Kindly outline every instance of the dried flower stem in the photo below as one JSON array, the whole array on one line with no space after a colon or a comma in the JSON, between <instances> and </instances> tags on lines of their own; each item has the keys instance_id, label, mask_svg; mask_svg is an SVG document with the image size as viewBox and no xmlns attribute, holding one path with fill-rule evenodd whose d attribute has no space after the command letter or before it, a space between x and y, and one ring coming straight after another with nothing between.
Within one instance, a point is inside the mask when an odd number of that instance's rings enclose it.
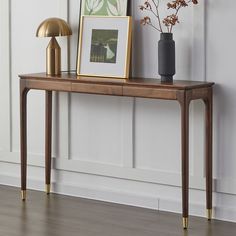
<instances>
[{"instance_id":1,"label":"dried flower stem","mask_svg":"<svg viewBox=\"0 0 236 236\"><path fill-rule=\"evenodd\" d=\"M156 27L151 23L148 23L146 24L152 27L162 33L164 31L162 31Z\"/></svg>"},{"instance_id":2,"label":"dried flower stem","mask_svg":"<svg viewBox=\"0 0 236 236\"><path fill-rule=\"evenodd\" d=\"M176 10L176 13L174 15L177 17L180 9L184 6L180 5ZM170 31L168 32L172 32L172 30L174 25L172 24L170 28ZM191 0L190 0L186 3L188 4L193 1ZM168 26L168 28L169 28L169 27Z\"/></svg>"},{"instance_id":3,"label":"dried flower stem","mask_svg":"<svg viewBox=\"0 0 236 236\"><path fill-rule=\"evenodd\" d=\"M159 23L160 31L163 32L160 18L159 11L159 0L158 0L156 4L155 0L152 0L153 3L156 9L158 22Z\"/></svg>"},{"instance_id":4,"label":"dried flower stem","mask_svg":"<svg viewBox=\"0 0 236 236\"><path fill-rule=\"evenodd\" d=\"M181 8L181 4L176 10L175 16L177 17L178 13ZM168 32L172 32L173 27L173 23L170 28L170 31ZM169 28L169 27L168 26L168 28Z\"/></svg>"}]
</instances>

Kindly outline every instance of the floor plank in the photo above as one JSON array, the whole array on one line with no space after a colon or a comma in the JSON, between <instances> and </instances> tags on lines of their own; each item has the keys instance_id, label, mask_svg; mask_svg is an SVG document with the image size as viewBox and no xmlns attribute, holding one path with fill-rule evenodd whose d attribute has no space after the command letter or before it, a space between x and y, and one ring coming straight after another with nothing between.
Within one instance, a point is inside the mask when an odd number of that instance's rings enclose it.
<instances>
[{"instance_id":1,"label":"floor plank","mask_svg":"<svg viewBox=\"0 0 236 236\"><path fill-rule=\"evenodd\" d=\"M161 212L153 210L108 203L54 194L47 196L42 192L32 191L28 191L28 197L26 203L20 200L20 189L4 186L0 186L0 236L231 236L236 235L236 224L232 223L214 220L210 223L203 218L193 217L190 218L190 227L188 231L184 231L181 227L181 216L177 214Z\"/></svg>"}]
</instances>

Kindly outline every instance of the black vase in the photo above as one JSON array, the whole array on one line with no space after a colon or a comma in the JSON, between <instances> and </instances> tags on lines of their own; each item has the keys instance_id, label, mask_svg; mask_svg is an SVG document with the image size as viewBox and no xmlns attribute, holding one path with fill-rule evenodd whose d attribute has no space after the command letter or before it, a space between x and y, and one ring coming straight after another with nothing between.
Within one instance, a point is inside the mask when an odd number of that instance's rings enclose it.
<instances>
[{"instance_id":1,"label":"black vase","mask_svg":"<svg viewBox=\"0 0 236 236\"><path fill-rule=\"evenodd\" d=\"M173 77L175 74L175 42L173 39L173 34L171 33L161 33L160 36L161 36L159 41L158 44L158 70L159 74L161 77L161 81L164 82L170 83L173 82Z\"/></svg>"}]
</instances>

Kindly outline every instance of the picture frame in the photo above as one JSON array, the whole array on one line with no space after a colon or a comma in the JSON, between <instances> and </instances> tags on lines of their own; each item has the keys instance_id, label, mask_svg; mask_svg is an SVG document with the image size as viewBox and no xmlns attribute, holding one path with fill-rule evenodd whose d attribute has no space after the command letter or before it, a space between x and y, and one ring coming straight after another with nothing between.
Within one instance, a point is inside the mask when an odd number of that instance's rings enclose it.
<instances>
[{"instance_id":1,"label":"picture frame","mask_svg":"<svg viewBox=\"0 0 236 236\"><path fill-rule=\"evenodd\" d=\"M125 16L128 14L129 10L129 6L130 0L82 0L81 3L81 9L80 13L82 17L82 15L87 15L114 16Z\"/></svg>"},{"instance_id":2,"label":"picture frame","mask_svg":"<svg viewBox=\"0 0 236 236\"><path fill-rule=\"evenodd\" d=\"M128 79L129 77L130 64L131 50L131 39L132 25L130 16L81 16L80 33L77 60L77 75L82 76L91 76L107 78L121 78Z\"/></svg>"}]
</instances>

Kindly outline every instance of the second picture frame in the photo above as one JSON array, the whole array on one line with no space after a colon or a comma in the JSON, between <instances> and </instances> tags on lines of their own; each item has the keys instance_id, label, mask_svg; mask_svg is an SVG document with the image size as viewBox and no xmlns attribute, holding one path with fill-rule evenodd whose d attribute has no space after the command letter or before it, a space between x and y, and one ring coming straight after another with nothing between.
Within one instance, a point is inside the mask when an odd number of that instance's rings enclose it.
<instances>
[{"instance_id":1,"label":"second picture frame","mask_svg":"<svg viewBox=\"0 0 236 236\"><path fill-rule=\"evenodd\" d=\"M110 16L126 16L128 13L129 0L82 0L81 3L81 16L84 15L91 15Z\"/></svg>"}]
</instances>

